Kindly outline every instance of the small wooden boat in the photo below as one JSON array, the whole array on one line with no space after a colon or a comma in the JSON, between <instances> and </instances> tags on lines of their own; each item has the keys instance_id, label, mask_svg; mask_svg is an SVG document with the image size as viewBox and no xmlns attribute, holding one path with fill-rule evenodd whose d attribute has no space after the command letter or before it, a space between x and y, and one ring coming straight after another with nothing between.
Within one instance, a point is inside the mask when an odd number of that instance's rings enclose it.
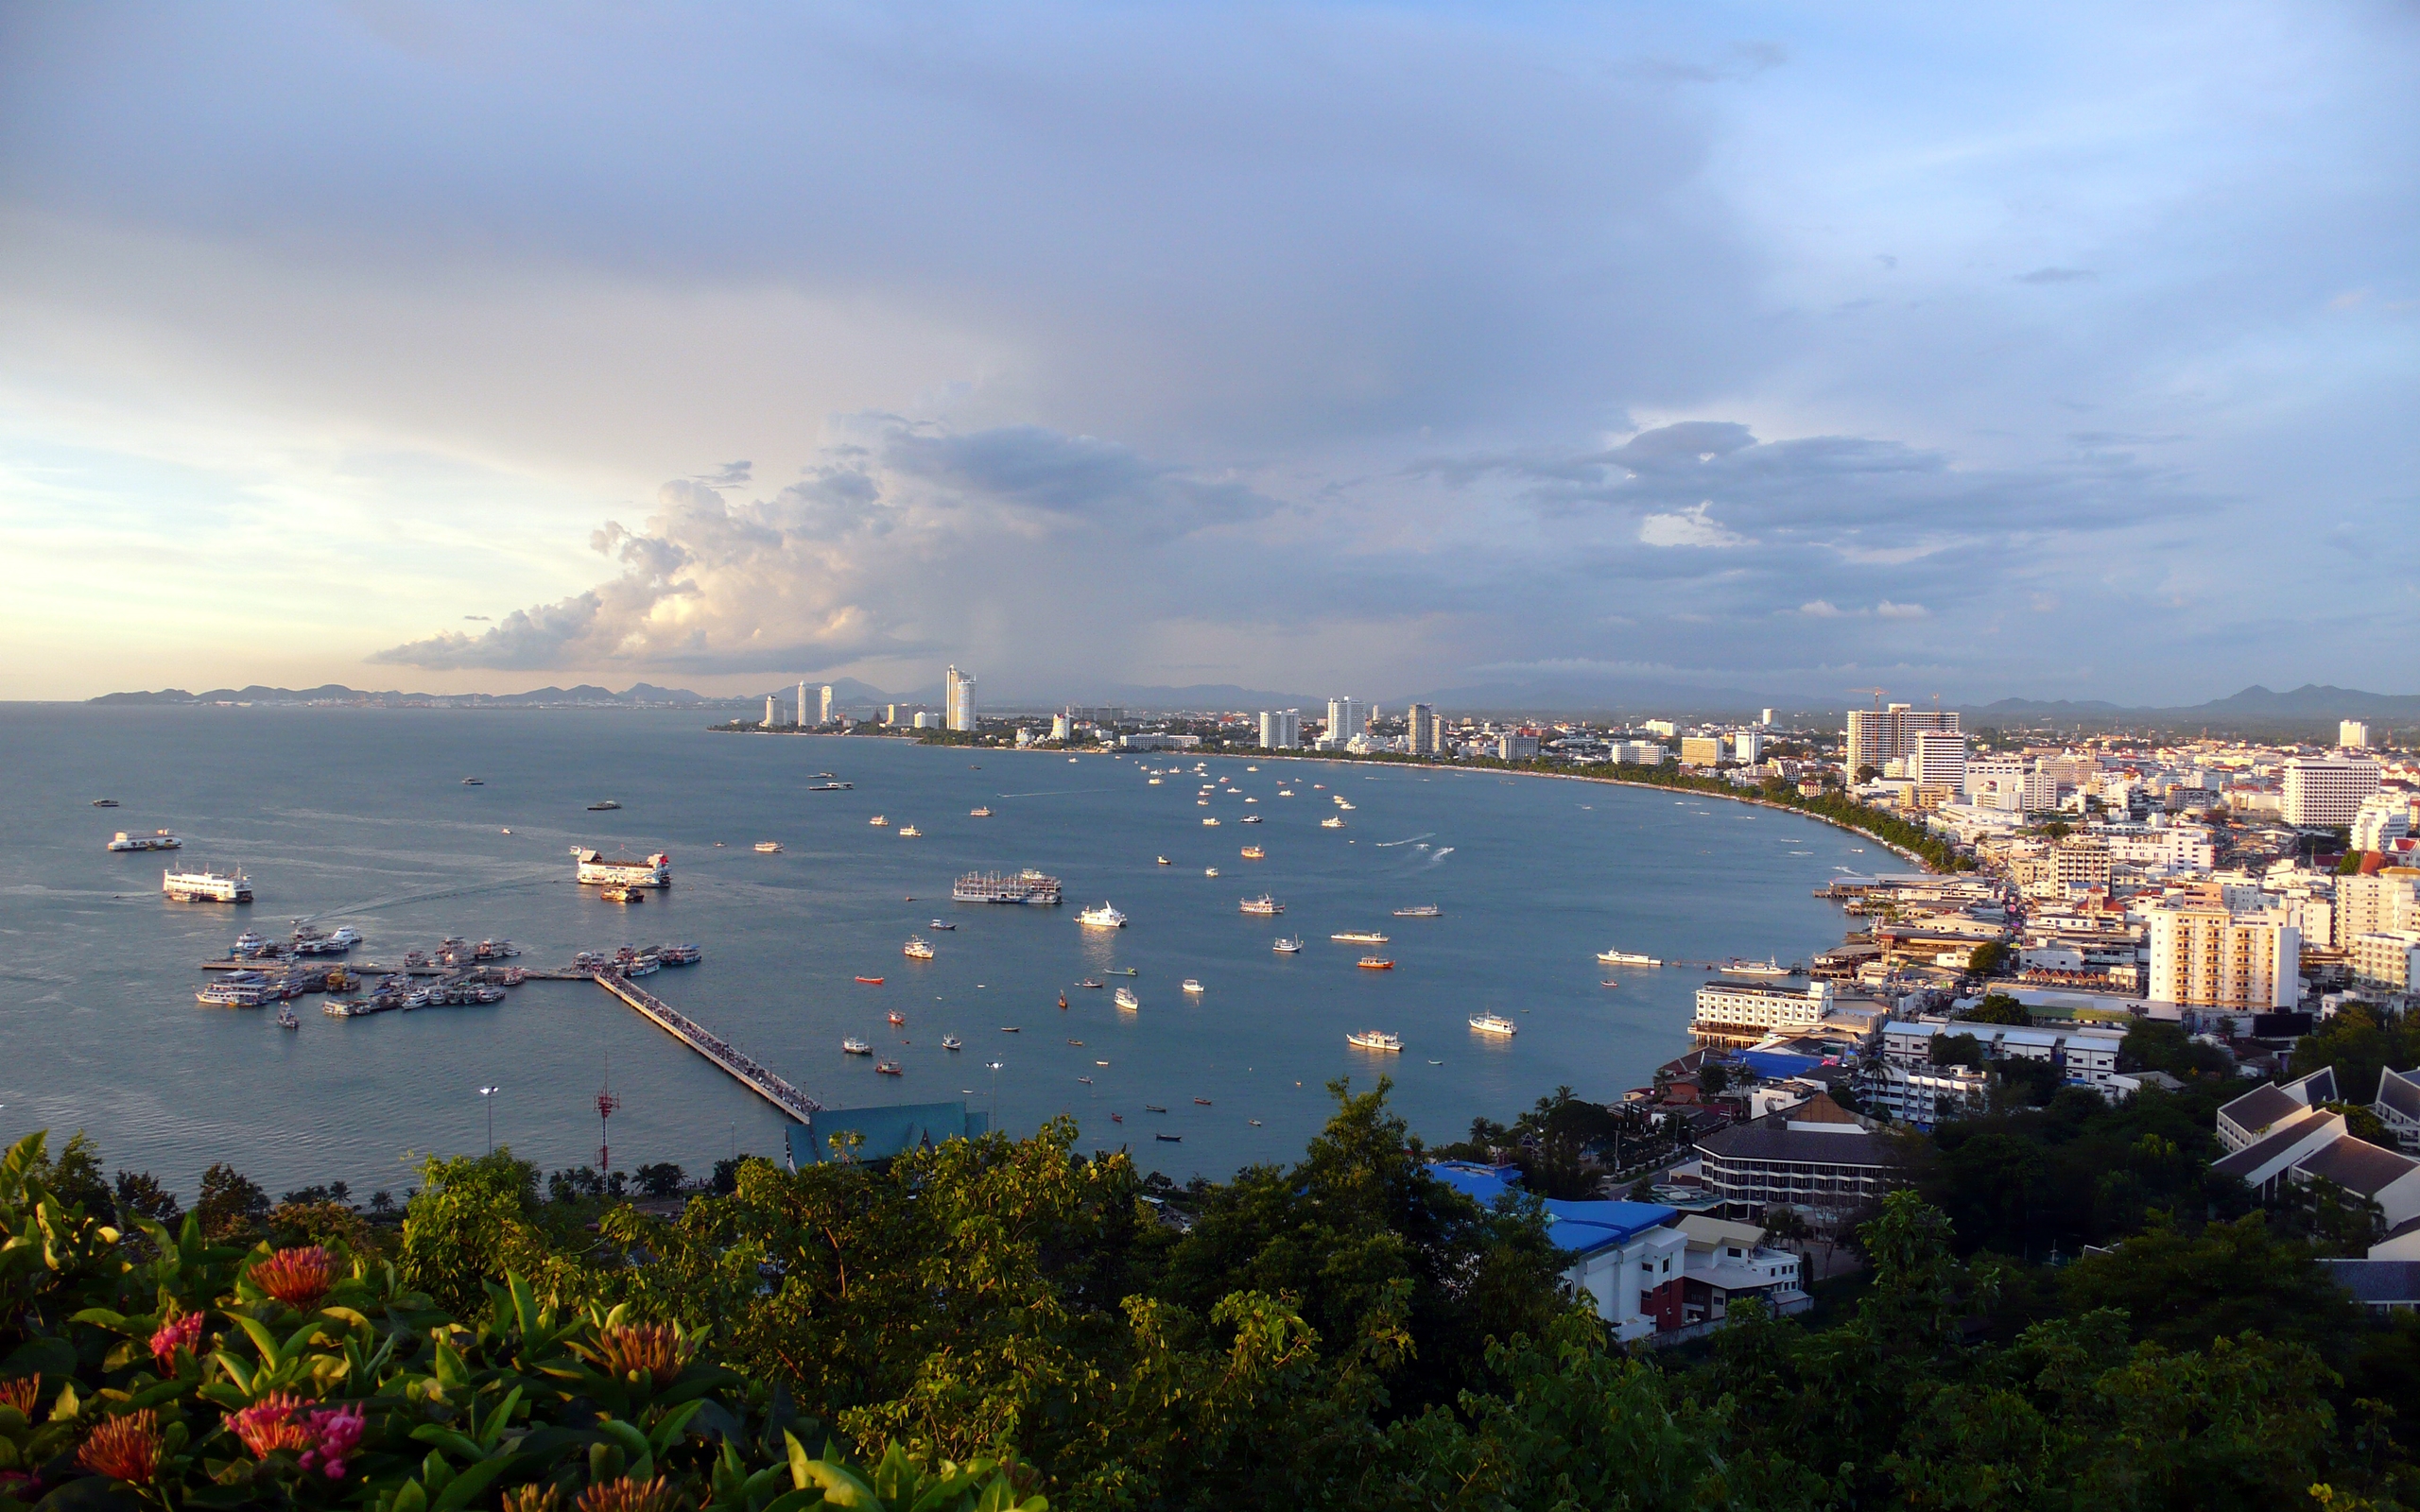
<instances>
[{"instance_id":1,"label":"small wooden boat","mask_svg":"<svg viewBox=\"0 0 2420 1512\"><path fill-rule=\"evenodd\" d=\"M878 1062L875 1068L876 1074L893 1076L904 1076L904 1068L894 1061L884 1060Z\"/></svg>"},{"instance_id":2,"label":"small wooden boat","mask_svg":"<svg viewBox=\"0 0 2420 1512\"><path fill-rule=\"evenodd\" d=\"M1144 1105L1144 1110L1148 1112L1165 1113L1168 1110L1164 1107L1156 1105Z\"/></svg>"},{"instance_id":3,"label":"small wooden boat","mask_svg":"<svg viewBox=\"0 0 2420 1512\"><path fill-rule=\"evenodd\" d=\"M1394 966L1392 959L1374 956L1363 956L1357 963L1358 968L1370 970L1392 970Z\"/></svg>"},{"instance_id":4,"label":"small wooden boat","mask_svg":"<svg viewBox=\"0 0 2420 1512\"><path fill-rule=\"evenodd\" d=\"M856 975L855 979L857 983L867 985L883 985L885 978L878 976Z\"/></svg>"},{"instance_id":5,"label":"small wooden boat","mask_svg":"<svg viewBox=\"0 0 2420 1512\"><path fill-rule=\"evenodd\" d=\"M895 1026L904 1025L906 1021L903 1013L895 1009L889 1012L887 1016L889 1022Z\"/></svg>"},{"instance_id":6,"label":"small wooden boat","mask_svg":"<svg viewBox=\"0 0 2420 1512\"><path fill-rule=\"evenodd\" d=\"M1194 1097L1193 1102L1199 1106L1213 1106L1212 1100L1201 1097Z\"/></svg>"},{"instance_id":7,"label":"small wooden boat","mask_svg":"<svg viewBox=\"0 0 2420 1512\"><path fill-rule=\"evenodd\" d=\"M1174 1143L1181 1143L1183 1136L1174 1134L1163 1133L1156 1133L1154 1137L1158 1142Z\"/></svg>"}]
</instances>

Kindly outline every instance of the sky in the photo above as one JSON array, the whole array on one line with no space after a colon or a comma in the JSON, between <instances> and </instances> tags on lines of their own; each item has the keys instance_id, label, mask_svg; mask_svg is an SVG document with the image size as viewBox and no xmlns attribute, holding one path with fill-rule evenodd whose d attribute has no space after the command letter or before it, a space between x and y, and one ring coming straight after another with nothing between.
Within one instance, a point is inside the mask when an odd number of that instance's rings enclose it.
<instances>
[{"instance_id":1,"label":"sky","mask_svg":"<svg viewBox=\"0 0 2420 1512\"><path fill-rule=\"evenodd\" d=\"M1499 684L1731 687L1807 699L2066 697L2186 704L2257 682L2420 691L2420 11L2408 5L1364 5L69 6L0 0L0 543L15 578L0 608L0 699L261 683L501 692L575 680L745 692L807 677L925 691L956 662L997 699L1205 682L1378 698Z\"/></svg>"}]
</instances>

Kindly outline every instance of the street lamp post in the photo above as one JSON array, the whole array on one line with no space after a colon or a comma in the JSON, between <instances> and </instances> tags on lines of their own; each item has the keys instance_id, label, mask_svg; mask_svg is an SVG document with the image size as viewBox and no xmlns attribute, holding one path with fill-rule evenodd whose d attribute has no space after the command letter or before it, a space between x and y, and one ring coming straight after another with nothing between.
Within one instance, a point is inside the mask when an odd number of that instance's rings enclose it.
<instances>
[{"instance_id":1,"label":"street lamp post","mask_svg":"<svg viewBox=\"0 0 2420 1512\"><path fill-rule=\"evenodd\" d=\"M477 1089L487 1110L488 1137L489 1153L493 1154L494 1150L493 1125L493 1098L501 1089L496 1086L484 1086Z\"/></svg>"}]
</instances>

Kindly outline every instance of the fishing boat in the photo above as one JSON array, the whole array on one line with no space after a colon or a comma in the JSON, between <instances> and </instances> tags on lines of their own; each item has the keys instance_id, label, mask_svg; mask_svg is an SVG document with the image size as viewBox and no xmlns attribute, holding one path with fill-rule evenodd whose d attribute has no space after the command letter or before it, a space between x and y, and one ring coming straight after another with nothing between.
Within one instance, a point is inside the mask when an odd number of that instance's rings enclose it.
<instances>
[{"instance_id":1,"label":"fishing boat","mask_svg":"<svg viewBox=\"0 0 2420 1512\"><path fill-rule=\"evenodd\" d=\"M987 806L978 806L969 811L970 817L992 817L994 812Z\"/></svg>"},{"instance_id":2,"label":"fishing boat","mask_svg":"<svg viewBox=\"0 0 2420 1512\"><path fill-rule=\"evenodd\" d=\"M1115 991L1114 999L1115 1007L1124 1010L1139 1010L1139 998L1131 988L1121 988Z\"/></svg>"},{"instance_id":3,"label":"fishing boat","mask_svg":"<svg viewBox=\"0 0 2420 1512\"><path fill-rule=\"evenodd\" d=\"M1263 822L1261 816L1254 814L1242 816L1240 822L1246 824L1258 824ZM1246 801L1257 801L1252 799Z\"/></svg>"},{"instance_id":4,"label":"fishing boat","mask_svg":"<svg viewBox=\"0 0 2420 1512\"><path fill-rule=\"evenodd\" d=\"M1156 864L1160 866L1168 866L1172 864L1167 857L1163 854L1156 857Z\"/></svg>"},{"instance_id":5,"label":"fishing boat","mask_svg":"<svg viewBox=\"0 0 2420 1512\"><path fill-rule=\"evenodd\" d=\"M1021 1033L1021 1027L1013 1025L1004 1025L1000 1027L999 1032L1010 1034Z\"/></svg>"},{"instance_id":6,"label":"fishing boat","mask_svg":"<svg viewBox=\"0 0 2420 1512\"><path fill-rule=\"evenodd\" d=\"M1393 916L1399 918L1435 918L1442 917L1442 908L1434 903L1393 909Z\"/></svg>"},{"instance_id":7,"label":"fishing boat","mask_svg":"<svg viewBox=\"0 0 2420 1512\"><path fill-rule=\"evenodd\" d=\"M845 1056L872 1056L873 1052L872 1046L866 1041L854 1038L844 1038L841 1047Z\"/></svg>"},{"instance_id":8,"label":"fishing boat","mask_svg":"<svg viewBox=\"0 0 2420 1512\"><path fill-rule=\"evenodd\" d=\"M857 983L867 985L883 985L885 979L880 976L856 975L855 979Z\"/></svg>"},{"instance_id":9,"label":"fishing boat","mask_svg":"<svg viewBox=\"0 0 2420 1512\"><path fill-rule=\"evenodd\" d=\"M1182 1143L1183 1135L1161 1132L1154 1135L1155 1141L1168 1143Z\"/></svg>"},{"instance_id":10,"label":"fishing boat","mask_svg":"<svg viewBox=\"0 0 2420 1512\"><path fill-rule=\"evenodd\" d=\"M1206 827L1218 827L1220 821L1215 816L1204 816L1201 822Z\"/></svg>"},{"instance_id":11,"label":"fishing boat","mask_svg":"<svg viewBox=\"0 0 2420 1512\"><path fill-rule=\"evenodd\" d=\"M1345 821L1340 816L1331 816L1321 821L1321 827L1335 830L1340 830L1346 827Z\"/></svg>"},{"instance_id":12,"label":"fishing boat","mask_svg":"<svg viewBox=\"0 0 2420 1512\"><path fill-rule=\"evenodd\" d=\"M1281 954L1297 954L1304 948L1304 942L1298 937L1281 937L1272 943L1272 951Z\"/></svg>"},{"instance_id":13,"label":"fishing boat","mask_svg":"<svg viewBox=\"0 0 2420 1512\"><path fill-rule=\"evenodd\" d=\"M1205 868L1205 876L1210 877L1216 877L1220 874L1216 867Z\"/></svg>"},{"instance_id":14,"label":"fishing boat","mask_svg":"<svg viewBox=\"0 0 2420 1512\"><path fill-rule=\"evenodd\" d=\"M1348 1044L1358 1048L1398 1054L1403 1048L1403 1042L1398 1035L1376 1030L1365 1030L1349 1033L1346 1038Z\"/></svg>"},{"instance_id":15,"label":"fishing boat","mask_svg":"<svg viewBox=\"0 0 2420 1512\"><path fill-rule=\"evenodd\" d=\"M878 1074L893 1076L904 1076L904 1069L898 1062L888 1060L878 1061L874 1069Z\"/></svg>"},{"instance_id":16,"label":"fishing boat","mask_svg":"<svg viewBox=\"0 0 2420 1512\"><path fill-rule=\"evenodd\" d=\"M589 812L605 812L618 810L623 806L616 800L608 799L591 803L587 807Z\"/></svg>"},{"instance_id":17,"label":"fishing boat","mask_svg":"<svg viewBox=\"0 0 2420 1512\"><path fill-rule=\"evenodd\" d=\"M784 848L779 842L767 840L758 842L752 848L757 853L766 854L781 853Z\"/></svg>"},{"instance_id":18,"label":"fishing boat","mask_svg":"<svg viewBox=\"0 0 2420 1512\"><path fill-rule=\"evenodd\" d=\"M97 808L116 808L121 806L119 800L105 798L99 799L92 800L91 805Z\"/></svg>"},{"instance_id":19,"label":"fishing boat","mask_svg":"<svg viewBox=\"0 0 2420 1512\"><path fill-rule=\"evenodd\" d=\"M1509 1020L1495 1014L1473 1015L1468 1021L1469 1026L1475 1031L1495 1036L1511 1037L1517 1033L1517 1027Z\"/></svg>"},{"instance_id":20,"label":"fishing boat","mask_svg":"<svg viewBox=\"0 0 2420 1512\"><path fill-rule=\"evenodd\" d=\"M911 823L901 828L898 833L901 838L921 837L921 831Z\"/></svg>"},{"instance_id":21,"label":"fishing boat","mask_svg":"<svg viewBox=\"0 0 2420 1512\"><path fill-rule=\"evenodd\" d=\"M959 1051L963 1049L963 1041L954 1035L944 1035L941 1041L941 1047L947 1051Z\"/></svg>"},{"instance_id":22,"label":"fishing boat","mask_svg":"<svg viewBox=\"0 0 2420 1512\"><path fill-rule=\"evenodd\" d=\"M1098 905L1080 911L1075 919L1081 926L1093 928L1114 929L1127 927L1127 916L1106 902Z\"/></svg>"},{"instance_id":23,"label":"fishing boat","mask_svg":"<svg viewBox=\"0 0 2420 1512\"><path fill-rule=\"evenodd\" d=\"M1197 979L1187 977L1181 983L1181 990L1189 994L1200 994L1205 991L1201 982Z\"/></svg>"},{"instance_id":24,"label":"fishing boat","mask_svg":"<svg viewBox=\"0 0 2420 1512\"><path fill-rule=\"evenodd\" d=\"M890 822L884 815L876 815L870 817L869 824L873 827L888 827Z\"/></svg>"},{"instance_id":25,"label":"fishing boat","mask_svg":"<svg viewBox=\"0 0 2420 1512\"><path fill-rule=\"evenodd\" d=\"M937 919L928 921L928 928L937 931L954 931L958 926L953 922Z\"/></svg>"},{"instance_id":26,"label":"fishing boat","mask_svg":"<svg viewBox=\"0 0 2420 1512\"><path fill-rule=\"evenodd\" d=\"M903 953L908 958L927 960L935 958L934 947L920 937L911 937L903 945Z\"/></svg>"},{"instance_id":27,"label":"fishing boat","mask_svg":"<svg viewBox=\"0 0 2420 1512\"><path fill-rule=\"evenodd\" d=\"M1094 1078L1088 1075L1080 1075L1077 1079L1080 1084L1089 1085L1094 1085Z\"/></svg>"},{"instance_id":28,"label":"fishing boat","mask_svg":"<svg viewBox=\"0 0 2420 1512\"><path fill-rule=\"evenodd\" d=\"M1122 1124L1123 1120L1122 1114L1114 1112L1110 1115L1114 1123Z\"/></svg>"},{"instance_id":29,"label":"fishing boat","mask_svg":"<svg viewBox=\"0 0 2420 1512\"><path fill-rule=\"evenodd\" d=\"M1202 1097L1197 1096L1191 1100L1197 1105L1205 1107L1213 1106L1212 1100Z\"/></svg>"},{"instance_id":30,"label":"fishing boat","mask_svg":"<svg viewBox=\"0 0 2420 1512\"><path fill-rule=\"evenodd\" d=\"M1097 980L1086 978L1076 984L1080 988L1098 989L1102 988L1105 984Z\"/></svg>"},{"instance_id":31,"label":"fishing boat","mask_svg":"<svg viewBox=\"0 0 2420 1512\"><path fill-rule=\"evenodd\" d=\"M1148 1112L1166 1113L1168 1109L1162 1106L1146 1104L1143 1109Z\"/></svg>"},{"instance_id":32,"label":"fishing boat","mask_svg":"<svg viewBox=\"0 0 2420 1512\"><path fill-rule=\"evenodd\" d=\"M644 891L614 884L599 890L600 901L625 905L644 903L646 895Z\"/></svg>"},{"instance_id":33,"label":"fishing boat","mask_svg":"<svg viewBox=\"0 0 2420 1512\"><path fill-rule=\"evenodd\" d=\"M1067 1045L1078 1047L1082 1047L1086 1042L1079 1039L1068 1038L1066 1041Z\"/></svg>"},{"instance_id":34,"label":"fishing boat","mask_svg":"<svg viewBox=\"0 0 2420 1512\"><path fill-rule=\"evenodd\" d=\"M1382 944L1389 942L1390 936L1379 931L1345 931L1332 934L1331 940L1338 942Z\"/></svg>"},{"instance_id":35,"label":"fishing boat","mask_svg":"<svg viewBox=\"0 0 2420 1512\"><path fill-rule=\"evenodd\" d=\"M893 1009L887 1013L887 1020L892 1026L905 1026L906 1020L903 1012Z\"/></svg>"},{"instance_id":36,"label":"fishing boat","mask_svg":"<svg viewBox=\"0 0 2420 1512\"><path fill-rule=\"evenodd\" d=\"M1598 954L1598 960L1602 964L1616 966L1660 967L1662 961L1645 954L1614 950L1609 950Z\"/></svg>"},{"instance_id":37,"label":"fishing boat","mask_svg":"<svg viewBox=\"0 0 2420 1512\"><path fill-rule=\"evenodd\" d=\"M1248 845L1241 848L1240 853L1241 859L1258 860L1266 858L1265 849L1257 845Z\"/></svg>"},{"instance_id":38,"label":"fishing boat","mask_svg":"<svg viewBox=\"0 0 2420 1512\"><path fill-rule=\"evenodd\" d=\"M279 1028L285 1030L300 1030L301 1022L294 1012L290 1003L281 1006L280 1012L274 1021Z\"/></svg>"},{"instance_id":39,"label":"fishing boat","mask_svg":"<svg viewBox=\"0 0 2420 1512\"><path fill-rule=\"evenodd\" d=\"M1070 1005L1063 990L1058 996L1058 1005L1063 1011Z\"/></svg>"},{"instance_id":40,"label":"fishing boat","mask_svg":"<svg viewBox=\"0 0 2420 1512\"><path fill-rule=\"evenodd\" d=\"M1275 916L1285 912L1285 905L1270 895L1264 894L1257 898L1241 900L1239 903L1240 911L1246 914L1265 916Z\"/></svg>"},{"instance_id":41,"label":"fishing boat","mask_svg":"<svg viewBox=\"0 0 2420 1512\"><path fill-rule=\"evenodd\" d=\"M1374 955L1364 955L1356 963L1359 969L1370 970L1392 970L1395 963L1390 958Z\"/></svg>"},{"instance_id":42,"label":"fishing boat","mask_svg":"<svg viewBox=\"0 0 2420 1512\"><path fill-rule=\"evenodd\" d=\"M472 786L484 785L483 780L474 777L466 777L461 780L461 785Z\"/></svg>"}]
</instances>

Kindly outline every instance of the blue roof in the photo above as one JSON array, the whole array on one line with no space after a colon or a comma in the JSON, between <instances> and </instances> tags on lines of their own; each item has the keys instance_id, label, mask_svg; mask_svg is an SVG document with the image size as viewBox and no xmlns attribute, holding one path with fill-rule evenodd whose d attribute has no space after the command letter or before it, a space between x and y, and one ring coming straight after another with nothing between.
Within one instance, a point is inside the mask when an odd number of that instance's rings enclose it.
<instances>
[{"instance_id":1,"label":"blue roof","mask_svg":"<svg viewBox=\"0 0 2420 1512\"><path fill-rule=\"evenodd\" d=\"M1789 1052L1750 1049L1737 1052L1737 1057L1764 1077L1788 1078L1823 1065L1821 1057Z\"/></svg>"},{"instance_id":2,"label":"blue roof","mask_svg":"<svg viewBox=\"0 0 2420 1512\"><path fill-rule=\"evenodd\" d=\"M1562 1251L1578 1256L1626 1244L1640 1234L1678 1221L1679 1210L1666 1205L1627 1201L1564 1201L1547 1198L1544 1202L1549 1220L1548 1237ZM1469 1162L1444 1161L1430 1164L1431 1176L1486 1206L1491 1206L1504 1194L1518 1190L1518 1171L1512 1167L1495 1168Z\"/></svg>"}]
</instances>

